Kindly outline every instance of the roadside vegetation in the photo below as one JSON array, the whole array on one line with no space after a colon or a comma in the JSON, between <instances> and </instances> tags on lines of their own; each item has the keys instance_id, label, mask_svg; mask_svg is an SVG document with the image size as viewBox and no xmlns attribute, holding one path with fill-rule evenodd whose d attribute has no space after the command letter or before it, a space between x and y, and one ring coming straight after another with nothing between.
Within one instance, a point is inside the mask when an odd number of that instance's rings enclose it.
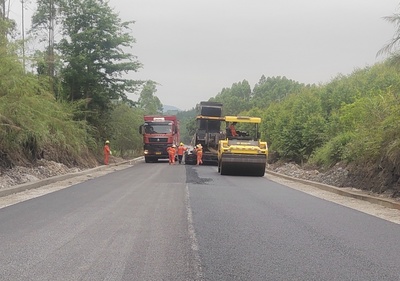
<instances>
[{"instance_id":1,"label":"roadside vegetation","mask_svg":"<svg viewBox=\"0 0 400 281\"><path fill-rule=\"evenodd\" d=\"M392 40L379 51L378 55L389 54L389 58L372 66L358 69L347 75L339 75L326 84L308 85L281 76L275 77L262 76L257 84L252 88L246 80L235 83L230 87L224 88L216 95L208 100L223 103L223 115L261 116L263 122L260 130L263 139L268 141L270 154L268 162L295 162L303 167L325 171L337 166L341 167L345 166L350 172L352 186L380 193L390 189L395 197L400 194L400 56L398 49L400 40L400 29L398 29ZM400 15L396 14L384 18L398 27L400 23ZM193 133L194 123L184 119L189 134Z\"/></svg>"},{"instance_id":2,"label":"roadside vegetation","mask_svg":"<svg viewBox=\"0 0 400 281\"><path fill-rule=\"evenodd\" d=\"M348 167L355 186L381 193L391 188L396 195L400 190L400 63L400 56L395 52L386 61L354 71L348 75L339 75L326 84L308 85L282 77L261 77L258 83L252 88L246 80L235 83L230 87L224 88L214 97L209 100L223 103L224 115L237 115L260 116L263 121L260 131L263 139L268 141L270 153L269 162L294 162L308 168L326 170L338 165ZM193 123L188 122L188 133L192 129ZM381 52L390 48L386 45ZM396 44L396 39L390 44ZM391 18L390 22L396 22Z\"/></svg>"},{"instance_id":3,"label":"roadside vegetation","mask_svg":"<svg viewBox=\"0 0 400 281\"><path fill-rule=\"evenodd\" d=\"M122 22L106 2L93 0L60 0L51 2L55 6L51 9L49 1L39 0L32 21L31 36L43 44L43 49L21 58L23 43L15 39L16 23L0 16L0 168L8 168L17 165L29 165L40 159L52 160L71 166L94 166L101 162L103 142L109 139L115 156L130 157L140 154L142 147L141 138L137 129L145 114L162 113L162 104L156 96L156 83L152 81L140 81L126 78L130 74L137 72L142 66L135 56L129 52L135 42L130 29L133 22ZM229 87L224 88L209 100L223 103L225 115L245 115L260 116L263 121L260 131L269 144L270 161L292 161L304 166L328 169L338 164L347 166L363 187L379 192L391 188L400 192L400 59L396 50L400 35L400 30L391 42L378 53L390 53L390 58L381 63L358 69L347 75L339 75L326 84L308 85L289 79L284 76L272 77L261 76L259 82L252 87L246 80L234 83ZM194 132L196 109L177 113L181 123L181 139L188 144ZM395 15L385 19L398 26L400 19ZM138 100L134 102L127 98L128 93L138 94Z\"/></svg>"},{"instance_id":4,"label":"roadside vegetation","mask_svg":"<svg viewBox=\"0 0 400 281\"><path fill-rule=\"evenodd\" d=\"M381 192L389 188L400 191L400 81L399 70L390 58L385 62L359 69L348 75L339 75L327 84L317 85L307 85L282 77L262 77L252 90L247 80L233 84L230 88L226 88L209 100L224 103L224 115L260 116L263 121L260 130L263 139L268 141L270 153L269 161L295 162L307 168L326 170L338 164L347 166L355 180L355 185ZM188 132L193 124L189 123Z\"/></svg>"},{"instance_id":5,"label":"roadside vegetation","mask_svg":"<svg viewBox=\"0 0 400 281\"><path fill-rule=\"evenodd\" d=\"M138 71L142 64L129 52L136 40L130 34L130 27L134 22L122 22L106 2L93 0L61 0L53 1L39 0L31 22L30 39L37 46L42 46L42 50L38 49L31 54L24 55L25 48L22 42L16 39L16 24L2 15L0 19L0 168L10 168L16 165L34 165L37 160L42 159L51 160L71 166L89 167L102 163L102 150L105 140L109 140L115 156L130 157L141 153L142 143L137 129L142 121L144 113L156 113L160 111L161 103L155 95L156 90L154 82L129 79L127 74ZM135 103L126 97L128 93L140 94L139 100Z\"/></svg>"}]
</instances>

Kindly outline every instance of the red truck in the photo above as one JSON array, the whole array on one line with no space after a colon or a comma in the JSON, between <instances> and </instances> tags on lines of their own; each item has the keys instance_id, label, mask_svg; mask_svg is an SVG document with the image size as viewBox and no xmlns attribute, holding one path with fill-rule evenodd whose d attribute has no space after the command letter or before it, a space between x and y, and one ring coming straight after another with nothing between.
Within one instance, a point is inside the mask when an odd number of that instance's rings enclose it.
<instances>
[{"instance_id":1,"label":"red truck","mask_svg":"<svg viewBox=\"0 0 400 281\"><path fill-rule=\"evenodd\" d=\"M139 132L143 135L144 151L145 163L158 162L159 159L168 159L167 147L171 146L174 144L178 146L180 138L179 137L179 123L175 115L144 115L144 123L139 128Z\"/></svg>"}]
</instances>

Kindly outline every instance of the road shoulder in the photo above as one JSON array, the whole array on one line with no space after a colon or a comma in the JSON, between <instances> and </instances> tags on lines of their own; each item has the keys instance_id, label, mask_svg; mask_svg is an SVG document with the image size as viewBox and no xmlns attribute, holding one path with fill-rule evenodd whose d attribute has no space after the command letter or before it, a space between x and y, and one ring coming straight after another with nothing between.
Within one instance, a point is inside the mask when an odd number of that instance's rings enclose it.
<instances>
[{"instance_id":1,"label":"road shoulder","mask_svg":"<svg viewBox=\"0 0 400 281\"><path fill-rule=\"evenodd\" d=\"M371 215L400 225L400 204L394 200L390 200L386 198L380 198L365 194L360 191L356 191L350 188L339 188L332 186L295 178L269 171L267 171L265 177L270 180L286 186L300 191L322 199L336 203Z\"/></svg>"}]
</instances>

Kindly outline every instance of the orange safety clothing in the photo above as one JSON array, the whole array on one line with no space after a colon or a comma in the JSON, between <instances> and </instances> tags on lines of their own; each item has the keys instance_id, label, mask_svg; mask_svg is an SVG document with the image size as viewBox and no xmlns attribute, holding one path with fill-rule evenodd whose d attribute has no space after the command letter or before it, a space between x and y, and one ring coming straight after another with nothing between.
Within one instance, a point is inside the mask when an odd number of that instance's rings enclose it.
<instances>
[{"instance_id":1,"label":"orange safety clothing","mask_svg":"<svg viewBox=\"0 0 400 281\"><path fill-rule=\"evenodd\" d=\"M183 163L182 162L184 153L187 149L182 143L181 145L179 145L177 149L178 159L179 164Z\"/></svg>"},{"instance_id":2,"label":"orange safety clothing","mask_svg":"<svg viewBox=\"0 0 400 281\"><path fill-rule=\"evenodd\" d=\"M104 151L104 164L107 165L109 164L109 160L110 150L109 144L105 144L103 151Z\"/></svg>"},{"instance_id":3,"label":"orange safety clothing","mask_svg":"<svg viewBox=\"0 0 400 281\"><path fill-rule=\"evenodd\" d=\"M168 146L167 151L169 155L169 164L173 164L175 163L175 159L176 149L173 147L169 147Z\"/></svg>"},{"instance_id":4,"label":"orange safety clothing","mask_svg":"<svg viewBox=\"0 0 400 281\"><path fill-rule=\"evenodd\" d=\"M203 152L202 148L196 148L197 161L197 165L203 164L202 158L203 154Z\"/></svg>"},{"instance_id":5,"label":"orange safety clothing","mask_svg":"<svg viewBox=\"0 0 400 281\"><path fill-rule=\"evenodd\" d=\"M179 147L178 145L177 152L178 155L183 155L184 153L187 149L187 148L182 145L180 145Z\"/></svg>"},{"instance_id":6,"label":"orange safety clothing","mask_svg":"<svg viewBox=\"0 0 400 281\"><path fill-rule=\"evenodd\" d=\"M230 124L229 128L232 136L238 136L238 135L235 128L234 124Z\"/></svg>"}]
</instances>

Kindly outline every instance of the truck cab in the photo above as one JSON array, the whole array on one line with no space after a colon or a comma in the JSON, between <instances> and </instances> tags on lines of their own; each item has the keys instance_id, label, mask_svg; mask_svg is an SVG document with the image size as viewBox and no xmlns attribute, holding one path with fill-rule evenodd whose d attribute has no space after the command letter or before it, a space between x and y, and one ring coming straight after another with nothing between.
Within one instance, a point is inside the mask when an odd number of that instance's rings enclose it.
<instances>
[{"instance_id":1,"label":"truck cab","mask_svg":"<svg viewBox=\"0 0 400 281\"><path fill-rule=\"evenodd\" d=\"M168 155L167 148L173 144L177 145L179 142L179 124L177 119L175 115L164 116L158 115L144 115L144 123L139 127L139 131L143 136L144 153L145 163L158 162L159 159L168 159Z\"/></svg>"}]
</instances>

